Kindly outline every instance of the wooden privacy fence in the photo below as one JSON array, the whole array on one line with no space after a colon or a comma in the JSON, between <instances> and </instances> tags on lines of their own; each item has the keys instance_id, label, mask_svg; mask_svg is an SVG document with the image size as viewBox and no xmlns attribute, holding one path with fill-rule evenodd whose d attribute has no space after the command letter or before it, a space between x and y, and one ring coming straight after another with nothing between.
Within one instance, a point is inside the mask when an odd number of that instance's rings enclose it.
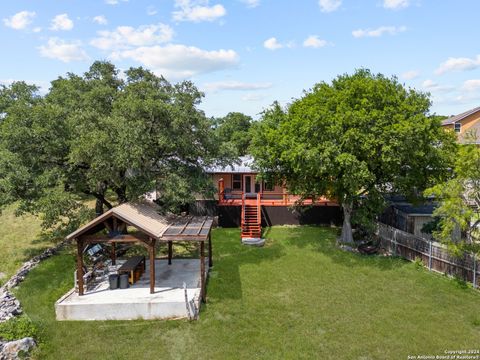
<instances>
[{"instance_id":1,"label":"wooden privacy fence","mask_svg":"<svg viewBox=\"0 0 480 360\"><path fill-rule=\"evenodd\" d=\"M382 223L378 223L378 231L382 246L393 255L402 257L412 261L420 259L429 270L435 271L460 278L467 282L472 283L475 288L480 287L480 267L474 254L465 252L462 257L456 257L449 253L445 245L438 242L434 241L411 234Z\"/></svg>"}]
</instances>

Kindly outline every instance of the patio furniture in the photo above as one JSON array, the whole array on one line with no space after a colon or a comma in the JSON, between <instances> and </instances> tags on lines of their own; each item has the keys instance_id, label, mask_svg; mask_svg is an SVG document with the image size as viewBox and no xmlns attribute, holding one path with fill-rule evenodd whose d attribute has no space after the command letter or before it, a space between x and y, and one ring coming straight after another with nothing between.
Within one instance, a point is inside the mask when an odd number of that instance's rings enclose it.
<instances>
[{"instance_id":1,"label":"patio furniture","mask_svg":"<svg viewBox=\"0 0 480 360\"><path fill-rule=\"evenodd\" d=\"M92 271L87 271L85 267L83 273L83 283L87 289L92 282L93 282L94 278L94 272ZM78 284L77 271L74 271L74 281L75 291L79 292L78 291L79 287Z\"/></svg>"},{"instance_id":2,"label":"patio furniture","mask_svg":"<svg viewBox=\"0 0 480 360\"><path fill-rule=\"evenodd\" d=\"M135 256L130 258L118 269L118 273L121 275L125 273L128 274L128 280L130 284L134 284L141 276L145 270L145 256Z\"/></svg>"}]
</instances>

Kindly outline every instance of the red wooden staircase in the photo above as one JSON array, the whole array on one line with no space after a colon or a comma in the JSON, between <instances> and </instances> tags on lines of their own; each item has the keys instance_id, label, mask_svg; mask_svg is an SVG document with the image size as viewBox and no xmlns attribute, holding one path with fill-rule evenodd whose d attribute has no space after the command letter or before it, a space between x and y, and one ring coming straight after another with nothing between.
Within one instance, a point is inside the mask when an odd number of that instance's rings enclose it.
<instances>
[{"instance_id":1,"label":"red wooden staircase","mask_svg":"<svg viewBox=\"0 0 480 360\"><path fill-rule=\"evenodd\" d=\"M256 199L247 199L244 194L242 198L241 231L241 238L261 238L261 209L260 194L258 193Z\"/></svg>"}]
</instances>

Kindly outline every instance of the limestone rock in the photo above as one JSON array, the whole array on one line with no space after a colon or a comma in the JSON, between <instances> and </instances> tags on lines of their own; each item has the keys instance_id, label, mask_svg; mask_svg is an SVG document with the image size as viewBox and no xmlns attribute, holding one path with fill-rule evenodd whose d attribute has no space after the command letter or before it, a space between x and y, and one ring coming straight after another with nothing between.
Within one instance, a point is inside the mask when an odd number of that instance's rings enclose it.
<instances>
[{"instance_id":1,"label":"limestone rock","mask_svg":"<svg viewBox=\"0 0 480 360\"><path fill-rule=\"evenodd\" d=\"M23 355L27 353L36 346L35 340L29 336L25 338L0 344L0 360L15 360L20 358L19 355Z\"/></svg>"},{"instance_id":2,"label":"limestone rock","mask_svg":"<svg viewBox=\"0 0 480 360\"><path fill-rule=\"evenodd\" d=\"M22 310L19 301L9 291L5 290L0 290L0 322L3 322L21 314Z\"/></svg>"}]
</instances>

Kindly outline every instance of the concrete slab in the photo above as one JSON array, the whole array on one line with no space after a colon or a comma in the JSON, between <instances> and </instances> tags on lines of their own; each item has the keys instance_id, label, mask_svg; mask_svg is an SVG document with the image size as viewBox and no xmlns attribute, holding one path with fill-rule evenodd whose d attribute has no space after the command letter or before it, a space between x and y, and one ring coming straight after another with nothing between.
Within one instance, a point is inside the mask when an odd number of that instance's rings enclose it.
<instances>
[{"instance_id":1,"label":"concrete slab","mask_svg":"<svg viewBox=\"0 0 480 360\"><path fill-rule=\"evenodd\" d=\"M119 320L184 318L188 316L186 307L183 283L187 284L187 291L188 301L198 309L200 304L200 259L172 259L172 265L168 265L168 261L157 259L155 263L156 271L155 277L156 281L155 293L150 295L149 282L149 265L147 260L147 269L139 280L127 289L121 289L109 290L108 280L103 281L86 291L85 295L80 296L72 289L55 303L56 320ZM208 274L208 258L205 268ZM121 266L121 260L116 264Z\"/></svg>"}]
</instances>

